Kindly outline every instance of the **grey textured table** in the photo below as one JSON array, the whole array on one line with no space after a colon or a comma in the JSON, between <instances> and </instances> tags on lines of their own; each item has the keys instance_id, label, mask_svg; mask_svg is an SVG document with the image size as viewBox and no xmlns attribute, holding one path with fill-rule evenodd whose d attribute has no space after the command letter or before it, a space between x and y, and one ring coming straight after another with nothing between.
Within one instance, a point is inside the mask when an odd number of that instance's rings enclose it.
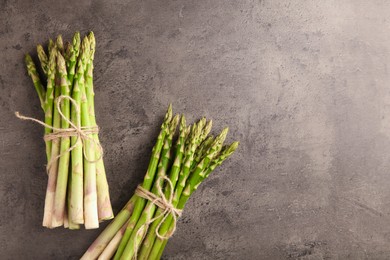
<instances>
[{"instance_id":1,"label":"grey textured table","mask_svg":"<svg viewBox=\"0 0 390 260\"><path fill-rule=\"evenodd\" d=\"M89 231L48 230L41 227L44 194L46 185L44 144L42 140L42 128L34 124L17 120L13 114L16 110L35 117L42 117L37 97L24 68L23 54L35 52L35 45L60 33L68 39L75 30L93 30L97 38L96 69L96 106L112 198L115 213L125 203L143 177L151 149L167 105L172 102L175 110L194 120L204 115L213 119L216 131L230 125L229 141L241 140L239 151L207 180L192 197L165 254L164 259L387 259L390 255L390 53L390 2L357 0L333 1L109 1L8 1L0 0L0 202L0 259L77 259L102 229Z\"/></svg>"}]
</instances>

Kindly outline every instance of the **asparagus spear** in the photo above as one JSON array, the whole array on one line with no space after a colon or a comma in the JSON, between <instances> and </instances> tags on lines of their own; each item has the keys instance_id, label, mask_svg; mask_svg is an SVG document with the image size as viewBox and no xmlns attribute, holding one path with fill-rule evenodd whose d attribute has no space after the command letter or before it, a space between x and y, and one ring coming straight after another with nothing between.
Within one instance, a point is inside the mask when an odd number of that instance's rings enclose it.
<instances>
[{"instance_id":1,"label":"asparagus spear","mask_svg":"<svg viewBox=\"0 0 390 260\"><path fill-rule=\"evenodd\" d=\"M57 46L50 38L48 47L49 53L49 60L50 82L48 79L48 84L47 93L45 101L46 108L45 111L45 123L50 124L50 120L54 128L61 128L61 119L56 105L54 105L54 101L61 95L61 91L60 80L56 80L56 78L59 79L59 75L57 66L56 61L58 51ZM45 200L45 205L43 222L43 226L47 227L52 228L53 215L55 195L57 179L57 175L58 165L59 162L58 157L60 150L60 139L55 139L51 141L51 150L48 162L48 181ZM51 113L53 118L50 118ZM60 46L60 40L58 40L59 44ZM52 114L50 111L52 109Z\"/></svg>"},{"instance_id":2,"label":"asparagus spear","mask_svg":"<svg viewBox=\"0 0 390 260\"><path fill-rule=\"evenodd\" d=\"M161 127L161 130L157 139L155 146L153 147L152 154L147 171L145 175L144 180L142 184L142 187L147 190L150 190L151 186L152 186L155 174L161 151L168 129L168 125L171 120L172 116L172 107L170 104ZM134 210L127 227L124 236L123 236L117 251L113 259L118 259L120 258L127 243L137 221L143 210L146 203L145 199L137 197Z\"/></svg>"},{"instance_id":3,"label":"asparagus spear","mask_svg":"<svg viewBox=\"0 0 390 260\"><path fill-rule=\"evenodd\" d=\"M141 243L145 233L146 233L148 226L145 224L150 221L154 214L156 209L156 205L150 201L148 201L131 235L129 241L132 241L126 245L125 249L122 254L121 259L127 259L132 258L138 249L140 243ZM173 135L175 134L176 128L179 121L179 117L177 114L172 120L170 124L169 129L167 133L167 137L164 142L163 148L161 153L160 160L158 167L157 175L152 188L151 192L154 194L159 195L158 186L162 187L163 180L159 178L166 176L166 174L171 155L170 152L172 144ZM141 232L138 231L142 228Z\"/></svg>"},{"instance_id":4,"label":"asparagus spear","mask_svg":"<svg viewBox=\"0 0 390 260\"><path fill-rule=\"evenodd\" d=\"M47 168L48 168L48 181L45 200L45 205L43 222L43 226L47 227L52 228L52 218L54 206L54 200L56 188L57 178L58 163L59 163L58 157L60 149L60 141L58 138L51 141L51 153ZM55 82L53 95L47 95L47 106L52 103L53 111L53 116L52 120L54 128L61 128L61 120L59 112L56 105L54 105L55 102L61 94L60 80L55 80L59 78L57 66L56 62L53 63L56 65L53 65L55 69L52 76L54 78L53 82ZM50 55L51 59L53 58L55 62L57 54L55 45L51 50ZM45 120L49 120L47 117Z\"/></svg>"},{"instance_id":5,"label":"asparagus spear","mask_svg":"<svg viewBox=\"0 0 390 260\"><path fill-rule=\"evenodd\" d=\"M82 168L82 142L76 137L71 137L71 146L75 148L71 153L71 169L70 167L71 174L68 174L67 209L69 229L79 229L80 227L79 222L83 223L83 188L82 177L83 173ZM72 91L72 97L80 111L80 90L73 81L74 77L76 64L80 46L80 35L76 32L73 38L73 44L67 43L66 46L66 50L64 54L66 65L68 80L70 85L77 89ZM79 126L81 125L79 111L76 111L74 104L71 104L71 120L74 125ZM75 199L79 204L72 205L72 196L74 203ZM77 223L73 221L73 217L76 217ZM81 220L78 218L81 214ZM74 208L71 206L77 206ZM80 181L80 176L81 178L81 184Z\"/></svg>"},{"instance_id":6,"label":"asparagus spear","mask_svg":"<svg viewBox=\"0 0 390 260\"><path fill-rule=\"evenodd\" d=\"M81 260L96 259L100 255L116 234L121 228L129 219L133 211L135 202L138 197L134 195L128 202L125 206L109 225L106 228L91 245L82 257Z\"/></svg>"},{"instance_id":7,"label":"asparagus spear","mask_svg":"<svg viewBox=\"0 0 390 260\"><path fill-rule=\"evenodd\" d=\"M54 217L52 221L53 228L55 227L63 225L67 186L69 166L70 156L69 148L70 148L70 136L65 137L61 137L60 154L59 160L57 181L55 197L54 206ZM59 51L57 54L57 63L58 69L61 88L61 96L70 96L70 88L67 76L66 66L65 61L63 57ZM62 99L60 106L63 116L61 119L61 128L65 129L69 128L70 110L70 103L69 99Z\"/></svg>"},{"instance_id":8,"label":"asparagus spear","mask_svg":"<svg viewBox=\"0 0 390 260\"><path fill-rule=\"evenodd\" d=\"M52 125L51 120L52 115L51 114L52 110L48 104L47 99L48 97L53 96L53 88L49 89L49 83L48 86L48 95L46 95L45 91L41 83L34 63L31 58L31 56L27 54L25 58L28 73L32 79L35 88L38 94L40 101L42 107L45 113L45 121L48 125ZM48 172L49 177L45 201L45 206L43 222L43 226L51 227L51 221L53 202L54 198L55 180L55 173L54 171L55 165L52 165L52 170ZM51 147L51 142L47 140L46 145L46 153L48 162L50 162L51 154L52 154ZM54 78L55 72L55 65L50 67ZM45 128L45 133L50 133L52 129L48 128ZM54 61L51 61L51 64L55 64L55 58L54 55Z\"/></svg>"},{"instance_id":9,"label":"asparagus spear","mask_svg":"<svg viewBox=\"0 0 390 260\"><path fill-rule=\"evenodd\" d=\"M71 138L71 144L74 148L71 153L71 188L69 202L69 219L75 223L82 224L84 223L84 205L83 168L83 151L82 142L80 138L75 136ZM72 96L77 106L72 105L71 110L71 119L73 124L77 126L81 126L81 86L84 85L84 73L85 69L82 60L84 60L85 51L83 45L82 47L80 60L77 64L77 72L74 78L74 83L73 87ZM76 38L76 43L73 47L77 47L77 37L80 36L76 33L74 38ZM79 51L75 49L74 53L79 53Z\"/></svg>"},{"instance_id":10,"label":"asparagus spear","mask_svg":"<svg viewBox=\"0 0 390 260\"><path fill-rule=\"evenodd\" d=\"M101 158L96 162L96 175L97 195L98 213L99 221L105 220L112 219L114 215L113 214L109 193L109 189L106 176L104 164L101 153L100 149L95 149L95 159ZM97 127L95 115L94 101L93 78L93 64L95 49L95 39L94 35L91 31L88 37L90 44L90 56L85 75L86 81L86 93L88 101L88 108L90 120L91 125ZM93 134L93 139L97 146L100 146L100 142L97 134Z\"/></svg>"},{"instance_id":11,"label":"asparagus spear","mask_svg":"<svg viewBox=\"0 0 390 260\"><path fill-rule=\"evenodd\" d=\"M84 224L86 229L98 228L99 224L98 217L97 203L96 182L96 166L94 160L95 156L95 144L92 139L91 139L93 135L89 134L87 139L84 140L84 170ZM88 111L88 103L85 84L80 84L81 98L81 125L84 127L92 127ZM84 37L82 44L85 51L85 56L82 57L85 59L79 59L79 62L82 62L85 67L88 57L89 57L90 45L88 37Z\"/></svg>"}]
</instances>

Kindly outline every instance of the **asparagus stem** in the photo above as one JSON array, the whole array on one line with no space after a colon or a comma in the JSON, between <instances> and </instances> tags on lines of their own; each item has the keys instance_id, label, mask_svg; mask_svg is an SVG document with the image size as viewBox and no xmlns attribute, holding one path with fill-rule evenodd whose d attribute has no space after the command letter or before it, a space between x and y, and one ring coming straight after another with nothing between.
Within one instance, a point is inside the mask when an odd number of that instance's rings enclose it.
<instances>
[{"instance_id":1,"label":"asparagus stem","mask_svg":"<svg viewBox=\"0 0 390 260\"><path fill-rule=\"evenodd\" d=\"M70 136L66 137L61 137L60 154L59 160L57 182L54 205L54 217L52 221L53 228L55 227L63 225L64 217L65 206L68 177L70 157L70 151L69 153L70 143ZM70 88L67 76L65 61L63 57L59 51L57 54L57 63L58 69L61 88L61 96L70 96ZM60 106L62 113L65 118L61 118L61 128L64 129L69 128L70 110L70 103L69 99L62 99Z\"/></svg>"},{"instance_id":2,"label":"asparagus stem","mask_svg":"<svg viewBox=\"0 0 390 260\"><path fill-rule=\"evenodd\" d=\"M145 175L142 187L149 191L153 183L154 178L161 151L168 129L168 125L171 120L172 116L172 107L170 104L161 127L161 130L157 139L155 146L153 147L152 154L147 171ZM123 236L117 251L114 257L115 260L120 258L125 248L131 234L143 210L146 203L145 199L137 197L134 210L127 227L124 236Z\"/></svg>"},{"instance_id":3,"label":"asparagus stem","mask_svg":"<svg viewBox=\"0 0 390 260\"><path fill-rule=\"evenodd\" d=\"M175 153L175 159L169 174L169 177L173 187L175 187L177 182L184 152L184 144L187 132L185 117L182 115L180 125L180 130L179 128L180 134L177 143ZM138 255L138 259L146 259L149 254L153 244L154 240L155 231L162 219L156 219L152 224L149 229L145 238L142 243L142 246ZM159 216L164 212L160 207L155 214L155 216ZM167 198L170 194L170 189L166 188L164 194Z\"/></svg>"},{"instance_id":4,"label":"asparagus stem","mask_svg":"<svg viewBox=\"0 0 390 260\"><path fill-rule=\"evenodd\" d=\"M90 139L92 135L88 135L89 138L84 141L84 150L85 154L84 163L84 224L86 229L98 228L99 224L98 216L97 203L96 180L96 173L95 152L96 144ZM85 84L80 85L81 95L81 125L84 127L92 127L90 120L88 109L88 103ZM89 56L90 44L87 36L83 38L82 47L85 52L85 56L83 60L79 60L79 62L83 62L83 66L86 66L86 62Z\"/></svg>"},{"instance_id":5,"label":"asparagus stem","mask_svg":"<svg viewBox=\"0 0 390 260\"><path fill-rule=\"evenodd\" d=\"M27 53L25 57L25 61L27 68L28 74L31 78L33 82L34 86L39 98L41 106L44 111L45 107L44 108L45 101L45 96L46 94L37 72L36 67L30 55L28 54Z\"/></svg>"},{"instance_id":6,"label":"asparagus stem","mask_svg":"<svg viewBox=\"0 0 390 260\"><path fill-rule=\"evenodd\" d=\"M156 205L149 200L146 205L130 237L129 242L126 246L120 259L130 259L136 254L140 244L146 232L148 227L147 223L150 221L154 214L156 209ZM165 139L161 154L156 177L151 191L154 194L159 195L158 190L158 184L161 188L163 181L158 179L166 176L166 174L171 155L170 153L172 144L173 135L175 134L177 125L179 121L179 117L177 114L172 120L170 124L169 129L167 133L167 138ZM138 231L142 228L141 232Z\"/></svg>"},{"instance_id":7,"label":"asparagus stem","mask_svg":"<svg viewBox=\"0 0 390 260\"><path fill-rule=\"evenodd\" d=\"M83 150L81 138L73 137L71 139L71 145L76 147L71 151L71 173L72 177L69 213L70 218L74 223L83 224L84 222L84 197L83 174ZM72 94L72 97L77 105L71 107L71 117L72 123L77 126L81 126L81 117L80 113L81 107L81 86L84 85L84 73L85 69L82 60L84 59L85 51L82 49L81 54L80 60L77 64L77 72L74 78L74 82ZM73 46L77 46L77 43Z\"/></svg>"},{"instance_id":8,"label":"asparagus stem","mask_svg":"<svg viewBox=\"0 0 390 260\"><path fill-rule=\"evenodd\" d=\"M58 157L60 149L60 141L61 140L57 139L52 140L50 160L48 162L48 181L45 200L44 216L43 221L43 226L47 227L52 228L52 219L54 204L54 200L56 188L57 179L58 161ZM53 106L53 118L52 120L54 128L61 128L61 120L57 106ZM54 80L55 83L53 100L57 100L61 93L61 89L60 85L59 80ZM58 78L58 73L56 68L53 77ZM51 53L51 57L57 55L52 53ZM55 46L53 48L52 52L55 52ZM47 99L50 99L49 95Z\"/></svg>"},{"instance_id":9,"label":"asparagus stem","mask_svg":"<svg viewBox=\"0 0 390 260\"><path fill-rule=\"evenodd\" d=\"M71 161L72 163L71 174L68 175L68 184L67 201L67 211L65 207L65 212L67 212L68 221L69 227L70 230L80 229L80 225L74 222L71 215L71 211L73 210L71 206L71 200L72 196L75 196L72 191L73 189L72 185L73 181L72 175L73 171L73 156L74 158L73 151L71 153ZM73 106L71 106L71 119L72 117L72 110ZM82 192L82 185L81 188L81 197L83 193ZM73 142L72 143L73 136L71 139L71 146ZM81 155L82 157L82 153L81 151ZM82 203L82 198L81 201ZM65 222L64 225L65 227Z\"/></svg>"},{"instance_id":10,"label":"asparagus stem","mask_svg":"<svg viewBox=\"0 0 390 260\"><path fill-rule=\"evenodd\" d=\"M164 241L160 250L157 256L156 260L160 260L163 253L166 245L168 241L169 240L164 240Z\"/></svg>"},{"instance_id":11,"label":"asparagus stem","mask_svg":"<svg viewBox=\"0 0 390 260\"><path fill-rule=\"evenodd\" d=\"M71 196L73 192L72 191L72 174L68 174L68 184L67 197L66 204L67 208L65 208L66 216L68 221L69 229L71 230L75 230L80 229L80 225L72 220L70 213L71 208L70 206Z\"/></svg>"},{"instance_id":12,"label":"asparagus stem","mask_svg":"<svg viewBox=\"0 0 390 260\"><path fill-rule=\"evenodd\" d=\"M99 221L105 220L112 219L114 215L113 214L109 193L109 187L107 181L103 159L99 149L95 149L95 159L100 158L96 163L96 175L97 195L98 213ZM90 56L85 75L86 81L86 92L88 103L88 108L90 120L91 125L97 127L95 115L94 100L93 77L93 64L95 49L96 44L94 34L91 32L88 37L90 44ZM97 134L93 134L93 138L96 144L101 145Z\"/></svg>"},{"instance_id":13,"label":"asparagus stem","mask_svg":"<svg viewBox=\"0 0 390 260\"><path fill-rule=\"evenodd\" d=\"M92 244L84 254L80 260L96 259L103 251L116 234L121 228L129 219L133 211L135 202L138 197L134 195L128 202L122 210L118 213L114 219L105 229Z\"/></svg>"}]
</instances>

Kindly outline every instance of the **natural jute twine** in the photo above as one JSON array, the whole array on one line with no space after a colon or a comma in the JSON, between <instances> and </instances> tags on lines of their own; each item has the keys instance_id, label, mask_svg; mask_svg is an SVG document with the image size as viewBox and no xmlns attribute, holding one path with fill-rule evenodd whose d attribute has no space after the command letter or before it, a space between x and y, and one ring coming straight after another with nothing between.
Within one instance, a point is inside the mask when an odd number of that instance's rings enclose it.
<instances>
[{"instance_id":1,"label":"natural jute twine","mask_svg":"<svg viewBox=\"0 0 390 260\"><path fill-rule=\"evenodd\" d=\"M158 195L155 194L145 189L140 185L136 188L135 194L140 197L148 200L164 211L158 215L151 219L141 226L137 232L136 237L140 236L142 233L144 228L149 226L153 222L162 217L162 219L155 229L156 236L160 239L163 240L169 239L174 233L176 229L177 218L181 216L182 210L175 208L172 203L174 196L174 188L172 183L168 177L164 176L160 176L157 180L157 189ZM172 215L173 219L173 229L165 236L160 234L160 229L162 225L169 215ZM161 186L163 179L168 183L170 190L168 198L165 195ZM137 259L137 253L138 249L137 242L137 238L134 241L134 258ZM141 241L143 240L147 232L146 231L142 237Z\"/></svg>"},{"instance_id":2,"label":"natural jute twine","mask_svg":"<svg viewBox=\"0 0 390 260\"><path fill-rule=\"evenodd\" d=\"M48 163L47 168L47 172L49 172L51 165L62 156L66 153L71 151L77 147L79 140L81 140L83 151L84 158L91 163L95 163L101 159L103 155L103 149L99 142L98 142L93 138L89 135L93 134L97 134L99 130L98 126L84 126L84 127L80 125L80 108L75 100L70 97L65 95L62 95L57 98L55 103L60 116L64 120L70 125L70 128L57 128L47 124L42 121L36 119L31 117L27 117L19 114L19 112L15 112L16 117L22 120L27 120L35 122L43 126L52 130L53 132L44 135L44 141L52 141L60 138L67 137L77 137L76 143L55 157L52 157ZM64 115L61 109L61 104L65 98L66 99L69 100L72 104L76 111L76 120L77 124L75 124ZM85 141L87 140L91 141L94 145L98 147L100 151L98 158L92 159L88 158L86 154L86 148Z\"/></svg>"}]
</instances>

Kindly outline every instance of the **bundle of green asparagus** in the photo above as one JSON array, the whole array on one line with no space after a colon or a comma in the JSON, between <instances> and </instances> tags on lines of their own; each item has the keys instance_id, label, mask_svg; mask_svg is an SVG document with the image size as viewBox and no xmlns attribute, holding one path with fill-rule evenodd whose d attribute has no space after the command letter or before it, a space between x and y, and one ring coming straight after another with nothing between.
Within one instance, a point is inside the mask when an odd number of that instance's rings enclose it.
<instances>
[{"instance_id":1,"label":"bundle of green asparagus","mask_svg":"<svg viewBox=\"0 0 390 260\"><path fill-rule=\"evenodd\" d=\"M25 59L28 73L32 80L44 112L44 122L17 114L20 119L35 121L45 126L45 135L48 181L44 209L43 226L50 228L58 227L63 225L70 229L79 229L81 223L87 229L98 228L100 221L112 219L113 215L104 165L102 158L102 149L99 141L94 109L93 66L95 47L95 38L92 32L85 36L81 42L80 33L76 31L71 43L64 44L60 34L54 43L50 38L47 53L41 45L37 45L37 51L43 75L39 75L37 68L30 55L26 55ZM41 82L46 82L45 87Z\"/></svg>"},{"instance_id":2,"label":"bundle of green asparagus","mask_svg":"<svg viewBox=\"0 0 390 260\"><path fill-rule=\"evenodd\" d=\"M197 188L201 182L209 176L211 172L233 153L238 145L238 141L228 145L223 145L228 129L224 129L217 137L208 136L211 129L212 123L204 118L190 126L186 126L185 117L177 115L172 118L172 109L170 105L152 153L148 168L142 184L138 186L135 194L107 227L93 243L85 253L82 259L131 259L160 259L169 237L174 233L176 226L176 220L179 216L190 196ZM176 129L179 123L179 135L174 145L172 145Z\"/></svg>"}]
</instances>

